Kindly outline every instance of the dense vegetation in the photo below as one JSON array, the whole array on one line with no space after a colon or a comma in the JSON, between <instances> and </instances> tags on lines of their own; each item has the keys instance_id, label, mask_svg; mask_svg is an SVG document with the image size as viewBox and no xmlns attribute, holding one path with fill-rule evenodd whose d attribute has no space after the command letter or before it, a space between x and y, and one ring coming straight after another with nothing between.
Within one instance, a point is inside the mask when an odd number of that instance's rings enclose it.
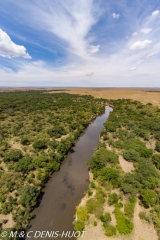
<instances>
[{"instance_id":1,"label":"dense vegetation","mask_svg":"<svg viewBox=\"0 0 160 240\"><path fill-rule=\"evenodd\" d=\"M12 218L14 222L14 228L19 229L26 228L32 216L31 213L37 202L38 196L42 188L53 172L58 171L61 163L69 150L73 145L82 132L95 117L104 112L104 105L105 101L88 96L73 95L62 93L49 94L48 92L36 91L28 91L24 92L1 92L0 95L0 178L0 214L4 219L0 222L1 228L5 228L5 225L8 219L8 214L12 214Z\"/></svg>"},{"instance_id":2,"label":"dense vegetation","mask_svg":"<svg viewBox=\"0 0 160 240\"><path fill-rule=\"evenodd\" d=\"M81 221L81 226L85 227L86 224L94 218L93 226L96 226L98 221L102 222L105 233L108 236L119 234L131 234L134 227L133 218L135 207L138 203L143 207L144 211L139 213L140 218L154 225L160 240L160 155L160 109L149 104L144 105L139 102L128 100L120 99L118 100L110 100L109 103L113 105L113 110L104 126L104 128L100 135L100 141L95 150L93 157L89 160L88 164L93 175L93 180L91 181L89 189L86 196L87 200L86 205L82 207L84 208L87 216L85 219L80 219L77 214L77 218L76 221ZM118 160L118 159L121 155L126 161L133 163L134 168L131 172L124 172ZM103 204L114 207L114 211L105 213ZM114 214L116 221L115 225L111 220ZM81 204L77 208L77 212L83 209L78 210ZM111 214L110 217L105 218L105 216L109 216ZM102 194L98 194L100 190Z\"/></svg>"}]
</instances>

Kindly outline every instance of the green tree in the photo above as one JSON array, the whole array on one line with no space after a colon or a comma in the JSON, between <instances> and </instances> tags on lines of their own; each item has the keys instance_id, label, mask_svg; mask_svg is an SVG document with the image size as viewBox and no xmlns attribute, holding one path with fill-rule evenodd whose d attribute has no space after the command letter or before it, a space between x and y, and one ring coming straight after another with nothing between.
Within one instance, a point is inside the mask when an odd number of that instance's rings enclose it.
<instances>
[{"instance_id":1,"label":"green tree","mask_svg":"<svg viewBox=\"0 0 160 240\"><path fill-rule=\"evenodd\" d=\"M108 199L108 203L110 206L114 204L118 203L118 195L115 193L111 193L113 194L109 194Z\"/></svg>"},{"instance_id":2,"label":"green tree","mask_svg":"<svg viewBox=\"0 0 160 240\"><path fill-rule=\"evenodd\" d=\"M140 157L138 152L137 151L133 149L129 149L129 150L124 151L123 155L124 159L128 160L126 161L132 161L130 162L134 161L137 161L139 158Z\"/></svg>"},{"instance_id":3,"label":"green tree","mask_svg":"<svg viewBox=\"0 0 160 240\"><path fill-rule=\"evenodd\" d=\"M28 173L32 168L33 170L32 158L28 156L27 156L25 157L24 157L17 162L15 166L15 171L26 173Z\"/></svg>"},{"instance_id":4,"label":"green tree","mask_svg":"<svg viewBox=\"0 0 160 240\"><path fill-rule=\"evenodd\" d=\"M19 202L21 205L30 209L30 208L32 209L36 204L36 202L39 192L37 188L38 187L28 185L24 185L26 186L21 187L18 192L20 196Z\"/></svg>"},{"instance_id":5,"label":"green tree","mask_svg":"<svg viewBox=\"0 0 160 240\"><path fill-rule=\"evenodd\" d=\"M47 141L45 140L40 139L36 140L33 144L33 148L40 150L41 149L46 149L47 147Z\"/></svg>"},{"instance_id":6,"label":"green tree","mask_svg":"<svg viewBox=\"0 0 160 240\"><path fill-rule=\"evenodd\" d=\"M11 152L6 153L4 157L4 161L7 162L12 161L16 162L21 158L23 157L21 150L16 149L12 149L12 150L9 151Z\"/></svg>"},{"instance_id":7,"label":"green tree","mask_svg":"<svg viewBox=\"0 0 160 240\"><path fill-rule=\"evenodd\" d=\"M142 191L141 189L141 195L140 199L141 197L141 202L142 202L144 206L148 208L148 207L153 206L156 204L160 203L159 202L157 194L153 191L148 189L147 190L143 189Z\"/></svg>"}]
</instances>

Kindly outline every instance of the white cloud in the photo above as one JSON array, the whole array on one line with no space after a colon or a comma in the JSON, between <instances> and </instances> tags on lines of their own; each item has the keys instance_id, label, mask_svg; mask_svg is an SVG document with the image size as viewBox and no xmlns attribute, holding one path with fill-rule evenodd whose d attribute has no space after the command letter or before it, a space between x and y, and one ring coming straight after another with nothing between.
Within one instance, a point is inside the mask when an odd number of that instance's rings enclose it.
<instances>
[{"instance_id":1,"label":"white cloud","mask_svg":"<svg viewBox=\"0 0 160 240\"><path fill-rule=\"evenodd\" d=\"M142 28L140 32L144 34L149 34L152 30L152 28L143 28L143 30Z\"/></svg>"},{"instance_id":2,"label":"white cloud","mask_svg":"<svg viewBox=\"0 0 160 240\"><path fill-rule=\"evenodd\" d=\"M120 18L120 14L113 13L112 16L114 19L119 19Z\"/></svg>"},{"instance_id":3,"label":"white cloud","mask_svg":"<svg viewBox=\"0 0 160 240\"><path fill-rule=\"evenodd\" d=\"M157 54L152 53L148 53L143 57L142 58L140 62L141 63L143 63L152 59L153 59L153 57Z\"/></svg>"},{"instance_id":4,"label":"white cloud","mask_svg":"<svg viewBox=\"0 0 160 240\"><path fill-rule=\"evenodd\" d=\"M136 42L132 45L131 45L130 49L133 50L140 50L145 48L149 46L152 42L153 41L147 39L143 41L138 41Z\"/></svg>"},{"instance_id":5,"label":"white cloud","mask_svg":"<svg viewBox=\"0 0 160 240\"><path fill-rule=\"evenodd\" d=\"M15 57L19 57L31 59L31 56L26 52L26 48L23 46L22 46L15 44L7 34L8 33L4 32L1 28L0 30L0 56L10 58Z\"/></svg>"},{"instance_id":6,"label":"white cloud","mask_svg":"<svg viewBox=\"0 0 160 240\"><path fill-rule=\"evenodd\" d=\"M132 68L130 68L129 71L134 71L138 68L134 67Z\"/></svg>"},{"instance_id":7,"label":"white cloud","mask_svg":"<svg viewBox=\"0 0 160 240\"><path fill-rule=\"evenodd\" d=\"M87 73L86 76L92 77L94 74L94 72L89 72L91 73Z\"/></svg>"},{"instance_id":8,"label":"white cloud","mask_svg":"<svg viewBox=\"0 0 160 240\"><path fill-rule=\"evenodd\" d=\"M98 5L94 0L80 0L76 1L72 0L68 1L60 0L53 0L55 1L46 0L44 5L43 1L32 1L32 4L22 3L16 4L19 9L20 6L21 12L24 12L24 16L28 12L30 13L30 17L26 19L21 16L19 16L25 24L27 24L33 28L51 33L52 35L52 43L55 37L58 37L64 47L64 48L78 56L85 58L89 58L88 49L91 44L93 37L95 41L93 34L91 38L89 38L88 34L94 24L98 21L99 17L102 13L102 11Z\"/></svg>"},{"instance_id":9,"label":"white cloud","mask_svg":"<svg viewBox=\"0 0 160 240\"><path fill-rule=\"evenodd\" d=\"M159 10L155 10L157 11L152 12L152 16L155 17L159 15L160 11Z\"/></svg>"},{"instance_id":10,"label":"white cloud","mask_svg":"<svg viewBox=\"0 0 160 240\"><path fill-rule=\"evenodd\" d=\"M95 45L91 45L89 48L89 52L91 53L95 53L99 52L100 45L94 46Z\"/></svg>"},{"instance_id":11,"label":"white cloud","mask_svg":"<svg viewBox=\"0 0 160 240\"><path fill-rule=\"evenodd\" d=\"M24 27L29 27L31 31L39 31L41 37L49 42L48 49L56 46L54 41L58 41L62 48L60 50L64 51L67 56L62 62L50 65L46 63L26 61L18 58L12 61L0 57L0 79L9 85L21 85L23 79L24 85L37 86L85 86L106 86L111 87L134 86L138 87L147 86L160 86L159 77L159 68L160 62L158 57L160 52L159 33L155 34L154 29L159 29L160 17L155 17L158 13L148 16L144 14L140 16L135 12L128 12L128 7L126 10L125 21L128 21L126 28L122 24L121 28L124 33L123 37L132 34L135 38L132 37L122 42L120 39L115 37L111 42L106 40L106 36L111 33L105 29L104 33L108 33L104 36L95 30L98 28L91 29L97 21L100 15L99 10L95 4L100 1L90 0L65 0L56 0L52 1L48 0L42 1L33 0L29 5L26 1L6 1L15 4L19 11L16 12L16 20L23 23ZM148 37L138 39L141 29L152 28L152 38ZM107 23L109 29L115 28L116 20L111 23ZM115 13L112 17L112 12L110 12L110 18L114 17L119 19L120 15ZM17 62L16 67L12 66L10 71L8 67L10 63ZM93 54L97 52L101 46L104 50L97 54ZM141 51L130 51L129 48L133 50L145 48ZM79 56L73 56L70 52ZM157 55L154 59L153 53ZM17 69L17 71L12 71L11 69ZM28 19L28 12L31 14ZM67 55L64 50L68 50ZM98 46L94 45L96 41ZM152 40L144 40L147 38ZM4 69L4 61L6 62Z\"/></svg>"},{"instance_id":12,"label":"white cloud","mask_svg":"<svg viewBox=\"0 0 160 240\"><path fill-rule=\"evenodd\" d=\"M131 35L133 36L137 36L138 34L139 33L135 32Z\"/></svg>"}]
</instances>

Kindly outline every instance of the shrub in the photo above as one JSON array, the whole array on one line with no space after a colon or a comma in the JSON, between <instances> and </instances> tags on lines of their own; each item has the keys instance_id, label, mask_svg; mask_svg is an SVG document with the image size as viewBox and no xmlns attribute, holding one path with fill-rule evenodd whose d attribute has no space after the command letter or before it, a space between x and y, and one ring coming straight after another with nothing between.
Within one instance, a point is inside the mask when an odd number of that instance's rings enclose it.
<instances>
[{"instance_id":1,"label":"shrub","mask_svg":"<svg viewBox=\"0 0 160 240\"><path fill-rule=\"evenodd\" d=\"M36 202L39 192L37 188L34 186L26 185L22 187L21 187L18 192L20 196L19 203L23 206L25 207L32 208L36 205Z\"/></svg>"},{"instance_id":2,"label":"shrub","mask_svg":"<svg viewBox=\"0 0 160 240\"><path fill-rule=\"evenodd\" d=\"M77 208L76 215L77 213L77 218L80 220L84 222L87 220L88 220L88 215L87 208L85 207L80 206Z\"/></svg>"},{"instance_id":3,"label":"shrub","mask_svg":"<svg viewBox=\"0 0 160 240\"><path fill-rule=\"evenodd\" d=\"M47 166L48 159L47 158L45 155L41 155L37 156L34 160L33 158L33 163L34 167L38 167L42 168Z\"/></svg>"},{"instance_id":4,"label":"shrub","mask_svg":"<svg viewBox=\"0 0 160 240\"><path fill-rule=\"evenodd\" d=\"M96 188L96 186L94 182L90 182L90 187L92 188Z\"/></svg>"},{"instance_id":5,"label":"shrub","mask_svg":"<svg viewBox=\"0 0 160 240\"><path fill-rule=\"evenodd\" d=\"M26 173L30 171L33 167L31 156L30 158L29 156L27 157L28 156L24 157L17 162L15 166L15 171Z\"/></svg>"},{"instance_id":6,"label":"shrub","mask_svg":"<svg viewBox=\"0 0 160 240\"><path fill-rule=\"evenodd\" d=\"M30 143L28 138L27 137L23 137L21 140L21 144L24 145L28 145Z\"/></svg>"},{"instance_id":7,"label":"shrub","mask_svg":"<svg viewBox=\"0 0 160 240\"><path fill-rule=\"evenodd\" d=\"M100 188L99 190L98 188L97 193L95 197L88 200L86 204L87 209L88 213L95 214L95 216L99 217L103 212L103 203L104 205L106 195L105 194Z\"/></svg>"},{"instance_id":8,"label":"shrub","mask_svg":"<svg viewBox=\"0 0 160 240\"><path fill-rule=\"evenodd\" d=\"M147 190L143 189L141 191L141 201L145 208L146 206L147 208L151 206L153 206L158 203L158 198L157 194L153 191L148 189Z\"/></svg>"},{"instance_id":9,"label":"shrub","mask_svg":"<svg viewBox=\"0 0 160 240\"><path fill-rule=\"evenodd\" d=\"M160 152L160 141L156 141L156 143L155 150L159 152Z\"/></svg>"},{"instance_id":10,"label":"shrub","mask_svg":"<svg viewBox=\"0 0 160 240\"><path fill-rule=\"evenodd\" d=\"M133 223L126 218L123 212L122 212L117 208L116 207L114 211L117 223L116 227L120 234L127 234L131 233L131 232L133 229Z\"/></svg>"},{"instance_id":11,"label":"shrub","mask_svg":"<svg viewBox=\"0 0 160 240\"><path fill-rule=\"evenodd\" d=\"M97 226L97 221L94 221L94 226Z\"/></svg>"},{"instance_id":12,"label":"shrub","mask_svg":"<svg viewBox=\"0 0 160 240\"><path fill-rule=\"evenodd\" d=\"M77 232L78 231L82 232L83 231L85 226L83 221L79 220L78 220L74 222L74 228Z\"/></svg>"},{"instance_id":13,"label":"shrub","mask_svg":"<svg viewBox=\"0 0 160 240\"><path fill-rule=\"evenodd\" d=\"M104 222L103 226L105 230L105 235L109 237L112 236L116 235L116 231L117 233L116 228L116 227L109 224L105 224Z\"/></svg>"},{"instance_id":14,"label":"shrub","mask_svg":"<svg viewBox=\"0 0 160 240\"><path fill-rule=\"evenodd\" d=\"M104 148L99 148L95 153L91 159L92 160L89 160L88 164L91 169L92 169L98 170L102 168L107 164L105 163L117 164L118 162L118 155Z\"/></svg>"},{"instance_id":15,"label":"shrub","mask_svg":"<svg viewBox=\"0 0 160 240\"><path fill-rule=\"evenodd\" d=\"M49 177L49 173L48 172L44 172L39 170L37 173L37 179L38 179L42 182L40 183L44 183L48 181Z\"/></svg>"},{"instance_id":16,"label":"shrub","mask_svg":"<svg viewBox=\"0 0 160 240\"><path fill-rule=\"evenodd\" d=\"M111 182L113 186L118 187L121 181L120 176L119 170L118 170L114 168L105 168L107 167L103 168L99 171L100 178L99 176L99 180L100 179L102 183L106 181L110 181Z\"/></svg>"},{"instance_id":17,"label":"shrub","mask_svg":"<svg viewBox=\"0 0 160 240\"><path fill-rule=\"evenodd\" d=\"M93 193L89 188L87 192L89 197L90 196L93 194Z\"/></svg>"},{"instance_id":18,"label":"shrub","mask_svg":"<svg viewBox=\"0 0 160 240\"><path fill-rule=\"evenodd\" d=\"M111 217L110 213L107 212L105 213L100 216L100 220L104 223L109 223L111 221Z\"/></svg>"},{"instance_id":19,"label":"shrub","mask_svg":"<svg viewBox=\"0 0 160 240\"><path fill-rule=\"evenodd\" d=\"M118 195L115 193L111 193L113 194L109 194L108 199L108 203L110 206L114 204L118 203Z\"/></svg>"},{"instance_id":20,"label":"shrub","mask_svg":"<svg viewBox=\"0 0 160 240\"><path fill-rule=\"evenodd\" d=\"M54 127L47 130L47 132L50 137L54 137L57 138L61 137L61 136L66 134L66 132L63 126L58 126L58 125Z\"/></svg>"},{"instance_id":21,"label":"shrub","mask_svg":"<svg viewBox=\"0 0 160 240\"><path fill-rule=\"evenodd\" d=\"M126 161L132 161L130 162L134 161L137 161L139 158L139 154L136 150L132 149L128 149L130 150L126 150L123 154L124 159L128 160Z\"/></svg>"},{"instance_id":22,"label":"shrub","mask_svg":"<svg viewBox=\"0 0 160 240\"><path fill-rule=\"evenodd\" d=\"M160 170L160 155L158 154L154 154L152 157L152 161L153 163L156 167L156 168Z\"/></svg>"},{"instance_id":23,"label":"shrub","mask_svg":"<svg viewBox=\"0 0 160 240\"><path fill-rule=\"evenodd\" d=\"M107 132L115 132L117 127L116 123L107 121L104 125Z\"/></svg>"},{"instance_id":24,"label":"shrub","mask_svg":"<svg viewBox=\"0 0 160 240\"><path fill-rule=\"evenodd\" d=\"M147 149L144 142L143 142L138 139L127 139L125 146L125 149L128 150L132 149L133 150L137 151L141 157L143 157L147 158L151 156L153 151L151 149Z\"/></svg>"},{"instance_id":25,"label":"shrub","mask_svg":"<svg viewBox=\"0 0 160 240\"><path fill-rule=\"evenodd\" d=\"M92 198L88 200L86 204L86 205L88 212L88 213L93 214L96 208L97 206L98 208L98 204L95 198Z\"/></svg>"},{"instance_id":26,"label":"shrub","mask_svg":"<svg viewBox=\"0 0 160 240\"><path fill-rule=\"evenodd\" d=\"M14 149L9 152L10 153L5 154L4 159L5 162L14 161L16 162L17 161L21 158L22 158L23 155L22 154L21 150L15 149Z\"/></svg>"},{"instance_id":27,"label":"shrub","mask_svg":"<svg viewBox=\"0 0 160 240\"><path fill-rule=\"evenodd\" d=\"M134 211L136 200L133 196L130 196L128 201L125 203L124 208L124 212L126 216L130 219L132 219L134 214Z\"/></svg>"},{"instance_id":28,"label":"shrub","mask_svg":"<svg viewBox=\"0 0 160 240\"><path fill-rule=\"evenodd\" d=\"M43 149L47 148L47 142L48 141L44 140L38 139L40 140L36 140L33 144L33 148L37 149L41 150L39 149Z\"/></svg>"},{"instance_id":29,"label":"shrub","mask_svg":"<svg viewBox=\"0 0 160 240\"><path fill-rule=\"evenodd\" d=\"M151 216L147 215L147 213L145 212L141 212L143 211L139 212L139 216L141 220L142 219L149 223L152 223L152 219Z\"/></svg>"},{"instance_id":30,"label":"shrub","mask_svg":"<svg viewBox=\"0 0 160 240\"><path fill-rule=\"evenodd\" d=\"M55 140L53 140L49 142L49 146L53 149L56 149L58 145L57 141Z\"/></svg>"}]
</instances>

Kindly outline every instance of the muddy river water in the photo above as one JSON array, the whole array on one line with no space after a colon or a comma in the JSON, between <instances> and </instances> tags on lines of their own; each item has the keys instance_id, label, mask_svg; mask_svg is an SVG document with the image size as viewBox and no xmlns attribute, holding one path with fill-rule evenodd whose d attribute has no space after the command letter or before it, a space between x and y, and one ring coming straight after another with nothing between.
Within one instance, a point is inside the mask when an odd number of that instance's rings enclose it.
<instances>
[{"instance_id":1,"label":"muddy river water","mask_svg":"<svg viewBox=\"0 0 160 240\"><path fill-rule=\"evenodd\" d=\"M53 174L51 178L43 190L44 194L40 203L39 207L36 208L33 213L36 217L30 222L29 236L25 239L44 239L48 240L53 239L61 240L66 239L75 239L75 237L67 237L67 231L72 231L74 230L72 222L73 222L75 213L75 208L83 197L85 192L88 188L89 184L89 177L88 168L86 163L90 159L94 152L94 148L98 143L99 138L99 134L103 128L103 123L108 119L109 113L112 109L107 107L104 114L96 118L88 127L84 133L80 137L75 145L69 153L67 157L63 162L59 171ZM50 232L57 231L59 236L54 235L46 237L45 232L42 235L42 231L46 231Z\"/></svg>"}]
</instances>

